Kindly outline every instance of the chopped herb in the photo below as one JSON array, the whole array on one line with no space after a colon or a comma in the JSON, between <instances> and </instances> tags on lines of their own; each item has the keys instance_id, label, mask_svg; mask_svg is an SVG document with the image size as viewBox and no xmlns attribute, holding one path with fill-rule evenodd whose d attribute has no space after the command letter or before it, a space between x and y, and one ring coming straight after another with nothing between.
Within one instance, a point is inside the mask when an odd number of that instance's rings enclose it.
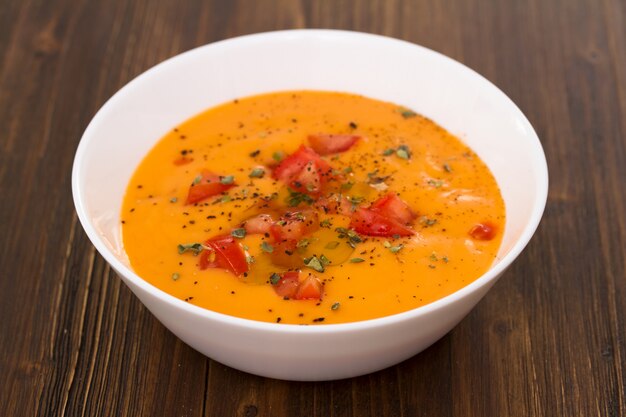
<instances>
[{"instance_id":1,"label":"chopped herb","mask_svg":"<svg viewBox=\"0 0 626 417\"><path fill-rule=\"evenodd\" d=\"M179 279L180 278L180 274L178 273L173 273L171 277L173 281L174 280L175 281Z\"/></svg>"},{"instance_id":2,"label":"chopped herb","mask_svg":"<svg viewBox=\"0 0 626 417\"><path fill-rule=\"evenodd\" d=\"M396 155L400 158L407 160L410 159L411 155L411 152L409 148L405 145L400 145L396 151Z\"/></svg>"},{"instance_id":3,"label":"chopped herb","mask_svg":"<svg viewBox=\"0 0 626 417\"><path fill-rule=\"evenodd\" d=\"M228 185L233 184L234 180L234 176L233 175L230 175L226 176L220 177L220 183L226 185Z\"/></svg>"},{"instance_id":4,"label":"chopped herb","mask_svg":"<svg viewBox=\"0 0 626 417\"><path fill-rule=\"evenodd\" d=\"M274 249L272 245L264 241L265 242L262 242L260 246L263 251L268 253L272 253Z\"/></svg>"},{"instance_id":5,"label":"chopped herb","mask_svg":"<svg viewBox=\"0 0 626 417\"><path fill-rule=\"evenodd\" d=\"M338 302L334 302L336 303L332 304L331 309L332 310L334 311L339 309L340 305L340 303Z\"/></svg>"},{"instance_id":6,"label":"chopped herb","mask_svg":"<svg viewBox=\"0 0 626 417\"><path fill-rule=\"evenodd\" d=\"M246 258L246 262L249 264L253 264L255 262L255 258L253 256L249 255L247 255Z\"/></svg>"},{"instance_id":7,"label":"chopped herb","mask_svg":"<svg viewBox=\"0 0 626 417\"><path fill-rule=\"evenodd\" d=\"M444 183L442 180L438 180L430 179L429 181L428 179L428 184L436 188L440 188Z\"/></svg>"},{"instance_id":8,"label":"chopped herb","mask_svg":"<svg viewBox=\"0 0 626 417\"><path fill-rule=\"evenodd\" d=\"M304 239L299 240L296 245L297 248L303 249L305 248L311 243L309 239L304 238Z\"/></svg>"},{"instance_id":9,"label":"chopped herb","mask_svg":"<svg viewBox=\"0 0 626 417\"><path fill-rule=\"evenodd\" d=\"M349 262L354 263L360 263L365 261L364 259L360 258L351 258L349 261Z\"/></svg>"},{"instance_id":10,"label":"chopped herb","mask_svg":"<svg viewBox=\"0 0 626 417\"><path fill-rule=\"evenodd\" d=\"M340 242L336 241L330 241L332 242L328 242L325 246L326 249L332 249L330 250L337 248L339 246Z\"/></svg>"},{"instance_id":11,"label":"chopped herb","mask_svg":"<svg viewBox=\"0 0 626 417\"><path fill-rule=\"evenodd\" d=\"M304 265L318 272L324 272L324 266L321 260L315 256L312 256L312 257L304 259Z\"/></svg>"},{"instance_id":12,"label":"chopped herb","mask_svg":"<svg viewBox=\"0 0 626 417\"><path fill-rule=\"evenodd\" d=\"M388 156L392 155L395 151L394 149L390 148L385 150L384 150L382 154L384 156Z\"/></svg>"},{"instance_id":13,"label":"chopped herb","mask_svg":"<svg viewBox=\"0 0 626 417\"><path fill-rule=\"evenodd\" d=\"M444 263L448 263L449 262L449 258L447 256L443 256L442 259L444 262Z\"/></svg>"},{"instance_id":14,"label":"chopped herb","mask_svg":"<svg viewBox=\"0 0 626 417\"><path fill-rule=\"evenodd\" d=\"M352 188L354 184L354 182L350 182L352 181L348 182L347 182L341 185L341 190L348 190Z\"/></svg>"},{"instance_id":15,"label":"chopped herb","mask_svg":"<svg viewBox=\"0 0 626 417\"><path fill-rule=\"evenodd\" d=\"M409 109L405 108L399 108L398 110L402 116L402 117L406 119L414 117L418 114Z\"/></svg>"},{"instance_id":16,"label":"chopped herb","mask_svg":"<svg viewBox=\"0 0 626 417\"><path fill-rule=\"evenodd\" d=\"M358 205L360 203L364 200L364 197L356 196L350 196L346 198L354 205Z\"/></svg>"},{"instance_id":17,"label":"chopped herb","mask_svg":"<svg viewBox=\"0 0 626 417\"><path fill-rule=\"evenodd\" d=\"M261 168L255 168L249 173L249 177L252 178L261 178L264 176L265 172L265 170Z\"/></svg>"},{"instance_id":18,"label":"chopped herb","mask_svg":"<svg viewBox=\"0 0 626 417\"><path fill-rule=\"evenodd\" d=\"M280 275L276 273L272 273L270 276L270 283L273 285L275 285L280 281L281 277Z\"/></svg>"},{"instance_id":19,"label":"chopped herb","mask_svg":"<svg viewBox=\"0 0 626 417\"><path fill-rule=\"evenodd\" d=\"M320 261L324 267L330 264L332 262L323 254L321 254L319 260L320 258Z\"/></svg>"},{"instance_id":20,"label":"chopped herb","mask_svg":"<svg viewBox=\"0 0 626 417\"><path fill-rule=\"evenodd\" d=\"M324 227L329 228L332 226L330 219L325 219L320 222L320 227Z\"/></svg>"},{"instance_id":21,"label":"chopped herb","mask_svg":"<svg viewBox=\"0 0 626 417\"><path fill-rule=\"evenodd\" d=\"M434 225L437 223L437 219L433 219L429 218L426 216L422 216L421 218L420 216L419 223L422 225L426 227L429 227Z\"/></svg>"},{"instance_id":22,"label":"chopped herb","mask_svg":"<svg viewBox=\"0 0 626 417\"><path fill-rule=\"evenodd\" d=\"M385 241L384 244L385 247L389 249L391 253L395 254L399 252L403 247L403 245L401 244L394 246L393 246L387 241Z\"/></svg>"},{"instance_id":23,"label":"chopped herb","mask_svg":"<svg viewBox=\"0 0 626 417\"><path fill-rule=\"evenodd\" d=\"M438 259L437 255L433 252L429 257L429 259L433 262L439 261L438 260Z\"/></svg>"},{"instance_id":24,"label":"chopped herb","mask_svg":"<svg viewBox=\"0 0 626 417\"><path fill-rule=\"evenodd\" d=\"M345 168L344 167L343 172L344 174L348 174L352 172L353 172L353 170L351 166L349 166Z\"/></svg>"},{"instance_id":25,"label":"chopped herb","mask_svg":"<svg viewBox=\"0 0 626 417\"><path fill-rule=\"evenodd\" d=\"M290 207L295 207L303 203L311 204L315 201L312 197L307 194L293 191L289 188L289 197L287 198L287 202Z\"/></svg>"},{"instance_id":26,"label":"chopped herb","mask_svg":"<svg viewBox=\"0 0 626 417\"><path fill-rule=\"evenodd\" d=\"M230 195L226 194L222 196L218 201L219 202L227 202L231 201L231 199Z\"/></svg>"},{"instance_id":27,"label":"chopped herb","mask_svg":"<svg viewBox=\"0 0 626 417\"><path fill-rule=\"evenodd\" d=\"M182 254L188 251L192 252L194 255L198 255L204 248L202 244L200 243L193 243L189 244L179 244L178 247L178 254Z\"/></svg>"},{"instance_id":28,"label":"chopped herb","mask_svg":"<svg viewBox=\"0 0 626 417\"><path fill-rule=\"evenodd\" d=\"M272 158L276 161L279 162L283 159L284 155L285 154L281 151L277 151L272 154Z\"/></svg>"},{"instance_id":29,"label":"chopped herb","mask_svg":"<svg viewBox=\"0 0 626 417\"><path fill-rule=\"evenodd\" d=\"M170 199L171 204L172 203L176 203L178 201L177 197L174 197Z\"/></svg>"},{"instance_id":30,"label":"chopped herb","mask_svg":"<svg viewBox=\"0 0 626 417\"><path fill-rule=\"evenodd\" d=\"M232 236L240 239L245 237L246 235L246 230L243 228L232 229L231 234Z\"/></svg>"},{"instance_id":31,"label":"chopped herb","mask_svg":"<svg viewBox=\"0 0 626 417\"><path fill-rule=\"evenodd\" d=\"M202 176L201 175L197 175L199 176L195 177L192 184L195 185L197 185L202 180Z\"/></svg>"},{"instance_id":32,"label":"chopped herb","mask_svg":"<svg viewBox=\"0 0 626 417\"><path fill-rule=\"evenodd\" d=\"M338 232L338 238L343 239L347 238L348 242L349 245L353 248L355 248L357 242L361 244L362 240L358 234L352 230L341 227L339 227L334 230Z\"/></svg>"},{"instance_id":33,"label":"chopped herb","mask_svg":"<svg viewBox=\"0 0 626 417\"><path fill-rule=\"evenodd\" d=\"M444 163L443 166L444 171L448 172L448 173L452 171L452 169L448 163Z\"/></svg>"},{"instance_id":34,"label":"chopped herb","mask_svg":"<svg viewBox=\"0 0 626 417\"><path fill-rule=\"evenodd\" d=\"M388 241L384 241L383 243L384 247L389 248L391 247L391 243Z\"/></svg>"}]
</instances>

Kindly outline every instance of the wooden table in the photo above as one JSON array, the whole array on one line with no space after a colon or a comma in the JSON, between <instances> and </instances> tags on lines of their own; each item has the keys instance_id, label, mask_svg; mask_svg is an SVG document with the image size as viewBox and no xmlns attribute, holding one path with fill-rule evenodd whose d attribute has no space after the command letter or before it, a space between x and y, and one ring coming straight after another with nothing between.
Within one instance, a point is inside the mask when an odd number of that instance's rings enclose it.
<instances>
[{"instance_id":1,"label":"wooden table","mask_svg":"<svg viewBox=\"0 0 626 417\"><path fill-rule=\"evenodd\" d=\"M389 0L303 1L153 0L2 0L0 7L0 415L5 416L377 416L626 416L626 3L622 0L459 0L442 2ZM461 61L494 82L520 106L536 129L547 154L551 183L545 218L527 249L474 311L447 336L419 355L389 369L359 378L332 382L292 383L253 376L222 366L191 349L166 330L127 289L95 251L77 221L70 190L70 175L74 153L84 128L104 101L132 78L162 60L199 45L239 35L279 29L308 27L348 29L389 35L429 47Z\"/></svg>"}]
</instances>

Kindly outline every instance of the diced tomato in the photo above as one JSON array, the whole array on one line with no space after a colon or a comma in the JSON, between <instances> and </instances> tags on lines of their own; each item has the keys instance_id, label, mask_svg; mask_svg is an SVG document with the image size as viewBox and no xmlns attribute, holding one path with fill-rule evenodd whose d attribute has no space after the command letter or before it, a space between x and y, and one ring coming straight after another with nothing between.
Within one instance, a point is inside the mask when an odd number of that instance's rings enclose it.
<instances>
[{"instance_id":1,"label":"diced tomato","mask_svg":"<svg viewBox=\"0 0 626 417\"><path fill-rule=\"evenodd\" d=\"M190 186L186 202L186 204L193 204L201 201L209 197L220 194L235 186L236 185L234 181L229 184L223 184L221 181L223 177L206 170L203 170L197 181L196 181Z\"/></svg>"},{"instance_id":2,"label":"diced tomato","mask_svg":"<svg viewBox=\"0 0 626 417\"><path fill-rule=\"evenodd\" d=\"M320 300L322 297L323 284L320 281L316 276L311 274L300 283L298 287L294 297L296 300L315 299Z\"/></svg>"},{"instance_id":3,"label":"diced tomato","mask_svg":"<svg viewBox=\"0 0 626 417\"><path fill-rule=\"evenodd\" d=\"M369 208L358 208L352 215L350 225L351 228L361 235L384 237L391 237L395 235L400 236L410 236L414 234L414 231L392 218L386 216Z\"/></svg>"},{"instance_id":4,"label":"diced tomato","mask_svg":"<svg viewBox=\"0 0 626 417\"><path fill-rule=\"evenodd\" d=\"M406 202L400 199L395 193L391 192L375 201L370 207L370 210L378 212L384 216L395 220L403 224L408 224L416 218L416 215Z\"/></svg>"},{"instance_id":5,"label":"diced tomato","mask_svg":"<svg viewBox=\"0 0 626 417\"><path fill-rule=\"evenodd\" d=\"M487 222L480 223L475 225L470 229L469 234L473 239L486 241L491 240L496 236L496 232L497 228L493 223L487 221Z\"/></svg>"},{"instance_id":6,"label":"diced tomato","mask_svg":"<svg viewBox=\"0 0 626 417\"><path fill-rule=\"evenodd\" d=\"M288 212L283 215L280 220L271 225L270 232L274 239L278 242L288 240L298 240L304 236L313 232L319 228L319 220L317 212L310 210L300 211Z\"/></svg>"},{"instance_id":7,"label":"diced tomato","mask_svg":"<svg viewBox=\"0 0 626 417\"><path fill-rule=\"evenodd\" d=\"M209 268L219 268L228 270L238 276L248 271L248 265L244 251L231 235L225 235L211 238L204 243L209 248L202 251L199 262L199 268L203 270Z\"/></svg>"},{"instance_id":8,"label":"diced tomato","mask_svg":"<svg viewBox=\"0 0 626 417\"><path fill-rule=\"evenodd\" d=\"M279 296L283 297L294 298L298 289L299 283L299 271L290 271L289 272L285 272L277 283L273 285L275 291Z\"/></svg>"},{"instance_id":9,"label":"diced tomato","mask_svg":"<svg viewBox=\"0 0 626 417\"><path fill-rule=\"evenodd\" d=\"M327 214L340 214L346 216L351 216L352 212L352 204L346 197L339 194L335 194L328 196L323 196L318 199L315 204L316 207L322 210Z\"/></svg>"},{"instance_id":10,"label":"diced tomato","mask_svg":"<svg viewBox=\"0 0 626 417\"><path fill-rule=\"evenodd\" d=\"M309 144L319 155L326 155L343 152L347 150L355 144L361 137L357 135L345 134L315 134L308 137Z\"/></svg>"},{"instance_id":11,"label":"diced tomato","mask_svg":"<svg viewBox=\"0 0 626 417\"><path fill-rule=\"evenodd\" d=\"M174 165L179 166L185 165L191 163L193 160L193 158L188 158L184 156L183 156L175 160L174 161Z\"/></svg>"},{"instance_id":12,"label":"diced tomato","mask_svg":"<svg viewBox=\"0 0 626 417\"><path fill-rule=\"evenodd\" d=\"M273 244L273 250L270 257L272 264L288 268L297 268L303 266L303 258L297 251L297 240L287 240L279 242Z\"/></svg>"},{"instance_id":13,"label":"diced tomato","mask_svg":"<svg viewBox=\"0 0 626 417\"><path fill-rule=\"evenodd\" d=\"M325 182L328 180L332 173L332 169L328 163L324 160L311 148L301 145L295 152L287 157L276 166L273 171L273 178L280 180L284 182L297 191L307 193L318 193Z\"/></svg>"},{"instance_id":14,"label":"diced tomato","mask_svg":"<svg viewBox=\"0 0 626 417\"><path fill-rule=\"evenodd\" d=\"M244 227L247 234L262 234L269 233L271 227L274 222L270 214L260 214L255 217L249 219L245 221Z\"/></svg>"}]
</instances>

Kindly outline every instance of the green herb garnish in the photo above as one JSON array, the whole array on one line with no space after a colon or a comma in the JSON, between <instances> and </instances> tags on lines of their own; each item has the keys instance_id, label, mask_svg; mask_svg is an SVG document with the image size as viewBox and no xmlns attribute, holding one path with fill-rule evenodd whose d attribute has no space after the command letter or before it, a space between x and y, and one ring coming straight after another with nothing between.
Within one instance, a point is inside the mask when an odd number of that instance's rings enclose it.
<instances>
[{"instance_id":1,"label":"green herb garnish","mask_svg":"<svg viewBox=\"0 0 626 417\"><path fill-rule=\"evenodd\" d=\"M260 246L263 251L267 253L272 253L274 249L272 245L264 241L265 242L262 242Z\"/></svg>"},{"instance_id":2,"label":"green herb garnish","mask_svg":"<svg viewBox=\"0 0 626 417\"><path fill-rule=\"evenodd\" d=\"M321 260L315 256L312 256L312 257L304 259L304 265L318 272L324 272L324 266Z\"/></svg>"},{"instance_id":3,"label":"green herb garnish","mask_svg":"<svg viewBox=\"0 0 626 417\"><path fill-rule=\"evenodd\" d=\"M283 159L284 155L285 154L281 151L277 151L272 154L272 158L276 161L279 162Z\"/></svg>"},{"instance_id":4,"label":"green herb garnish","mask_svg":"<svg viewBox=\"0 0 626 417\"><path fill-rule=\"evenodd\" d=\"M280 275L276 273L272 273L270 276L270 283L273 285L275 285L280 281L281 277Z\"/></svg>"},{"instance_id":5,"label":"green herb garnish","mask_svg":"<svg viewBox=\"0 0 626 417\"><path fill-rule=\"evenodd\" d=\"M172 197L170 200L171 203L176 203L178 201L177 197Z\"/></svg>"},{"instance_id":6,"label":"green herb garnish","mask_svg":"<svg viewBox=\"0 0 626 417\"><path fill-rule=\"evenodd\" d=\"M382 154L384 156L388 156L392 155L395 151L395 150L391 148L387 148L389 149L384 150Z\"/></svg>"},{"instance_id":7,"label":"green herb garnish","mask_svg":"<svg viewBox=\"0 0 626 417\"><path fill-rule=\"evenodd\" d=\"M180 278L180 274L178 273L173 273L171 277L173 281L174 280L175 281L179 279Z\"/></svg>"},{"instance_id":8,"label":"green herb garnish","mask_svg":"<svg viewBox=\"0 0 626 417\"><path fill-rule=\"evenodd\" d=\"M399 108L398 110L402 117L406 119L411 118L417 116L417 113L409 109L405 108Z\"/></svg>"},{"instance_id":9,"label":"green herb garnish","mask_svg":"<svg viewBox=\"0 0 626 417\"><path fill-rule=\"evenodd\" d=\"M364 259L360 258L351 258L349 261L349 262L354 263L361 263L365 261Z\"/></svg>"},{"instance_id":10,"label":"green herb garnish","mask_svg":"<svg viewBox=\"0 0 626 417\"><path fill-rule=\"evenodd\" d=\"M330 241L332 242L328 242L325 246L326 249L332 249L330 250L337 248L339 246L340 242L336 241Z\"/></svg>"},{"instance_id":11,"label":"green herb garnish","mask_svg":"<svg viewBox=\"0 0 626 417\"><path fill-rule=\"evenodd\" d=\"M265 170L261 168L255 168L249 173L249 177L252 178L261 178L264 176L265 172Z\"/></svg>"},{"instance_id":12,"label":"green herb garnish","mask_svg":"<svg viewBox=\"0 0 626 417\"><path fill-rule=\"evenodd\" d=\"M253 264L255 262L255 258L253 256L249 255L247 255L246 258L246 262L249 264Z\"/></svg>"},{"instance_id":13,"label":"green herb garnish","mask_svg":"<svg viewBox=\"0 0 626 417\"><path fill-rule=\"evenodd\" d=\"M178 254L182 254L188 251L192 252L194 255L198 255L204 248L202 244L200 243L192 243L188 244L179 244L178 247Z\"/></svg>"},{"instance_id":14,"label":"green herb garnish","mask_svg":"<svg viewBox=\"0 0 626 417\"><path fill-rule=\"evenodd\" d=\"M230 175L226 176L220 177L220 183L226 185L228 185L233 184L234 180L234 176L233 175Z\"/></svg>"},{"instance_id":15,"label":"green herb garnish","mask_svg":"<svg viewBox=\"0 0 626 417\"><path fill-rule=\"evenodd\" d=\"M332 310L334 311L339 309L340 305L340 303L338 302L336 302L332 304L331 309Z\"/></svg>"},{"instance_id":16,"label":"green herb garnish","mask_svg":"<svg viewBox=\"0 0 626 417\"><path fill-rule=\"evenodd\" d=\"M197 185L202 180L202 176L201 175L197 175L199 176L195 177L192 183L193 185Z\"/></svg>"},{"instance_id":17,"label":"green herb garnish","mask_svg":"<svg viewBox=\"0 0 626 417\"><path fill-rule=\"evenodd\" d=\"M238 238L240 239L245 237L246 235L246 230L243 228L236 228L238 229L234 229L231 231L231 235L236 238Z\"/></svg>"},{"instance_id":18,"label":"green herb garnish","mask_svg":"<svg viewBox=\"0 0 626 417\"><path fill-rule=\"evenodd\" d=\"M290 207L295 207L303 203L312 204L315 200L307 194L299 192L293 191L289 188L289 196L286 201Z\"/></svg>"},{"instance_id":19,"label":"green herb garnish","mask_svg":"<svg viewBox=\"0 0 626 417\"><path fill-rule=\"evenodd\" d=\"M320 227L324 227L329 228L332 226L330 219L325 219L320 222Z\"/></svg>"}]
</instances>

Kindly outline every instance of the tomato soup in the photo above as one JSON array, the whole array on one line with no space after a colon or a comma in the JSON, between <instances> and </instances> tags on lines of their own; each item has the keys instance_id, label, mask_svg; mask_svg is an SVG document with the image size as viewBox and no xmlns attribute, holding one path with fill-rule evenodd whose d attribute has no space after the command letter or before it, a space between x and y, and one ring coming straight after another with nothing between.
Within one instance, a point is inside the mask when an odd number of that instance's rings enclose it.
<instances>
[{"instance_id":1,"label":"tomato soup","mask_svg":"<svg viewBox=\"0 0 626 417\"><path fill-rule=\"evenodd\" d=\"M141 162L128 185L121 214L124 248L136 273L155 286L187 302L221 313L259 321L297 324L344 323L377 318L413 309L455 292L481 276L495 260L505 226L505 208L496 180L478 156L457 138L432 121L402 106L351 94L333 92L297 91L272 93L235 100L205 111L170 130Z\"/></svg>"}]
</instances>

